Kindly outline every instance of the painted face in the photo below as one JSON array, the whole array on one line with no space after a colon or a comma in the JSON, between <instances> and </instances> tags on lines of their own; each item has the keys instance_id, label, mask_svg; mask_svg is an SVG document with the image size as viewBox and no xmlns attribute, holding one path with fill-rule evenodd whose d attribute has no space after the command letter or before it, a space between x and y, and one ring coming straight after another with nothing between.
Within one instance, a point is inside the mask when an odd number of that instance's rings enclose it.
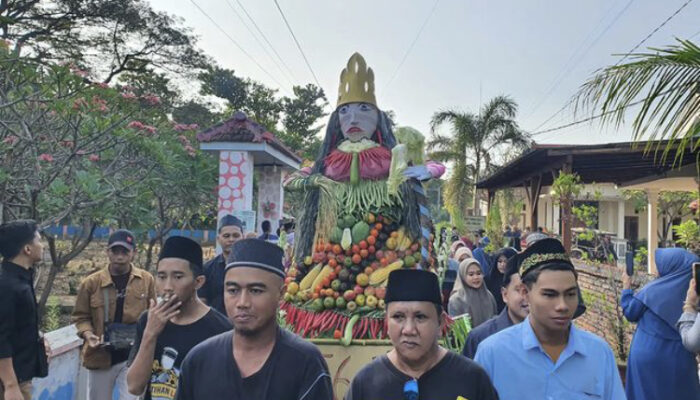
<instances>
[{"instance_id":1,"label":"painted face","mask_svg":"<svg viewBox=\"0 0 700 400\"><path fill-rule=\"evenodd\" d=\"M537 280L529 289L524 285L520 286L529 305L530 316L533 324L551 332L560 332L568 329L578 304L577 283L574 274L570 271L543 270L539 275Z\"/></svg>"},{"instance_id":2,"label":"painted face","mask_svg":"<svg viewBox=\"0 0 700 400\"><path fill-rule=\"evenodd\" d=\"M135 252L123 246L115 245L117 246L112 247L107 250L109 260L111 264L123 266L130 264L133 260Z\"/></svg>"},{"instance_id":3,"label":"painted face","mask_svg":"<svg viewBox=\"0 0 700 400\"><path fill-rule=\"evenodd\" d=\"M234 243L243 238L243 234L239 226L228 225L221 228L217 236L217 241L222 250L225 254L229 254L231 248Z\"/></svg>"},{"instance_id":4,"label":"painted face","mask_svg":"<svg viewBox=\"0 0 700 400\"><path fill-rule=\"evenodd\" d=\"M466 277L466 284L475 289L479 289L483 283L483 274L481 268L476 264L472 264L467 268Z\"/></svg>"},{"instance_id":5,"label":"painted face","mask_svg":"<svg viewBox=\"0 0 700 400\"><path fill-rule=\"evenodd\" d=\"M277 308L283 293L283 279L275 274L257 268L245 267L236 267L228 270L225 276L224 287L224 301L227 314L237 332L245 336L254 336L267 327L276 322Z\"/></svg>"},{"instance_id":6,"label":"painted face","mask_svg":"<svg viewBox=\"0 0 700 400\"><path fill-rule=\"evenodd\" d=\"M411 363L415 363L426 358L436 347L440 334L441 320L433 303L421 301L405 301L392 302L387 305L388 329L388 334L397 353L398 357Z\"/></svg>"},{"instance_id":7,"label":"painted face","mask_svg":"<svg viewBox=\"0 0 700 400\"><path fill-rule=\"evenodd\" d=\"M514 323L518 323L525 319L529 312L529 307L521 288L522 283L519 274L513 274L510 279L508 286L501 289L502 299L507 306Z\"/></svg>"},{"instance_id":8,"label":"painted face","mask_svg":"<svg viewBox=\"0 0 700 400\"><path fill-rule=\"evenodd\" d=\"M379 117L379 113L376 107L367 103L351 103L340 106L338 110L339 119L341 130L345 138L353 142L357 142L365 138L370 138L377 128Z\"/></svg>"},{"instance_id":9,"label":"painted face","mask_svg":"<svg viewBox=\"0 0 700 400\"><path fill-rule=\"evenodd\" d=\"M163 258L158 263L155 284L157 295L166 298L177 295L178 299L184 303L188 302L196 292L203 284L205 279L203 276L195 277L189 265L188 261L178 258Z\"/></svg>"},{"instance_id":10,"label":"painted face","mask_svg":"<svg viewBox=\"0 0 700 400\"><path fill-rule=\"evenodd\" d=\"M504 255L500 256L499 257L497 261L497 268L501 273L505 273L506 268L507 264L507 260L506 256L502 256Z\"/></svg>"}]
</instances>

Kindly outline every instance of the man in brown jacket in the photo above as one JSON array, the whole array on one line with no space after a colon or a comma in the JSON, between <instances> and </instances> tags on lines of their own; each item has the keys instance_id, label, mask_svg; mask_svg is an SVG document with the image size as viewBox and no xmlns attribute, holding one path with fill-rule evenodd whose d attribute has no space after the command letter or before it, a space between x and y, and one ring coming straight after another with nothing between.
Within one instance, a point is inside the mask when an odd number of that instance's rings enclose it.
<instances>
[{"instance_id":1,"label":"man in brown jacket","mask_svg":"<svg viewBox=\"0 0 700 400\"><path fill-rule=\"evenodd\" d=\"M154 279L151 274L132 265L135 252L135 239L132 233L126 230L117 230L109 236L107 253L109 260L109 266L90 275L81 282L71 321L76 324L79 337L84 339L82 354L83 366L88 369L88 398L92 400L110 400L116 385L119 400L130 400L138 398L129 394L126 382L127 363L130 347L124 344L135 330L136 323L141 313L147 309L150 299L155 299ZM111 326L110 332L118 331L106 337L105 330Z\"/></svg>"}]
</instances>

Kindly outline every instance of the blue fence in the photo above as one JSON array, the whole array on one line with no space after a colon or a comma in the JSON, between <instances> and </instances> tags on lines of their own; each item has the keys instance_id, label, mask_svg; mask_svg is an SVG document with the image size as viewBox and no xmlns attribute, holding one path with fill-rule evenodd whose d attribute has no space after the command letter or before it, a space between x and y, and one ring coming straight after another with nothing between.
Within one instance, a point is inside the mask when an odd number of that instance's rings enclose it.
<instances>
[{"instance_id":1,"label":"blue fence","mask_svg":"<svg viewBox=\"0 0 700 400\"><path fill-rule=\"evenodd\" d=\"M217 233L213 230L189 230L173 229L168 233L167 237L172 236L185 236L201 243L210 243L215 241ZM47 233L66 239L82 234L83 228L77 226L67 225L53 225L43 230ZM99 227L95 229L93 237L98 240L107 240L109 236L115 229L108 227ZM148 240L156 237L156 230L148 230ZM143 237L143 232L134 231L137 237Z\"/></svg>"}]
</instances>

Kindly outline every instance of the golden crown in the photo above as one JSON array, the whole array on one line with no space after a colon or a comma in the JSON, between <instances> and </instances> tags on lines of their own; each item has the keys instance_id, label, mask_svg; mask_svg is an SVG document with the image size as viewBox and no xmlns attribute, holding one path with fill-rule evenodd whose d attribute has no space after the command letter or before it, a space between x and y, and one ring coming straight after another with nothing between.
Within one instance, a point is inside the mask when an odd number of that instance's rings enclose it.
<instances>
[{"instance_id":1,"label":"golden crown","mask_svg":"<svg viewBox=\"0 0 700 400\"><path fill-rule=\"evenodd\" d=\"M375 94L374 75L373 70L367 67L366 60L358 53L354 53L350 58L345 69L341 72L337 107L345 104L362 102L372 104L376 107L377 105Z\"/></svg>"}]
</instances>

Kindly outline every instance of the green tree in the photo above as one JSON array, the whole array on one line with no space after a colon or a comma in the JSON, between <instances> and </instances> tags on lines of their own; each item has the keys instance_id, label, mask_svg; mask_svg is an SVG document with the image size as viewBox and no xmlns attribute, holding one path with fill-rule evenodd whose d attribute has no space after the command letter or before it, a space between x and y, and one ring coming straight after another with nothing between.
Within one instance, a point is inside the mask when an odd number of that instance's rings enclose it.
<instances>
[{"instance_id":1,"label":"green tree","mask_svg":"<svg viewBox=\"0 0 700 400\"><path fill-rule=\"evenodd\" d=\"M179 123L188 125L195 124L201 129L205 129L224 117L222 115L212 111L213 107L209 104L193 99L187 101L175 106L172 113L172 118Z\"/></svg>"},{"instance_id":2,"label":"green tree","mask_svg":"<svg viewBox=\"0 0 700 400\"><path fill-rule=\"evenodd\" d=\"M688 40L679 40L677 44L658 49L651 49L653 53L642 53L629 55L630 62L604 68L583 84L575 99L578 108L591 108L601 112L603 123L611 123L617 127L623 124L627 109L634 104L641 103L641 107L632 124L634 140L649 140L646 150L651 150L652 141L658 139L670 140L663 149L658 147L652 150L661 150L664 159L673 151L677 162L687 150L696 154L696 165L700 160L700 47Z\"/></svg>"},{"instance_id":3,"label":"green tree","mask_svg":"<svg viewBox=\"0 0 700 400\"><path fill-rule=\"evenodd\" d=\"M492 155L501 147L507 145L522 147L528 145L528 136L518 128L515 118L517 111L517 103L507 96L499 96L492 99L482 107L479 114L450 110L440 111L434 114L431 121L433 136L428 143L431 158L442 161L454 163L446 190L446 202L452 206L451 215L458 210L464 215L470 206L478 213L477 194L473 187L492 163ZM444 124L450 124L452 136L435 134L436 129ZM467 198L470 193L472 198L471 205Z\"/></svg>"},{"instance_id":4,"label":"green tree","mask_svg":"<svg viewBox=\"0 0 700 400\"><path fill-rule=\"evenodd\" d=\"M211 95L226 100L229 107L235 110L242 110L245 106L248 94L248 85L245 79L236 76L234 70L226 69L214 65L209 67L198 75L201 85L200 93L203 95Z\"/></svg>"},{"instance_id":5,"label":"green tree","mask_svg":"<svg viewBox=\"0 0 700 400\"><path fill-rule=\"evenodd\" d=\"M280 139L291 148L300 153L306 159L314 160L322 142L318 135L323 126L316 125L320 119L327 115L324 111L324 107L329 104L322 89L312 84L308 84L305 86L293 86L294 98L285 97L282 99L284 115L282 122L284 127L283 131L279 133Z\"/></svg>"},{"instance_id":6,"label":"green tree","mask_svg":"<svg viewBox=\"0 0 700 400\"><path fill-rule=\"evenodd\" d=\"M195 47L196 40L190 31L180 26L180 21L162 12L154 11L148 2L133 0L116 1L108 0L17 0L13 1L0 1L0 38L10 42L18 54L21 49L23 55L32 57L41 62L68 63L90 69L84 73L94 80L106 83L125 72L145 73L149 68L153 67L179 75L189 75L204 67L207 58Z\"/></svg>"},{"instance_id":7,"label":"green tree","mask_svg":"<svg viewBox=\"0 0 700 400\"><path fill-rule=\"evenodd\" d=\"M82 233L69 242L60 242L53 236L46 234L51 262L43 286L39 288L41 310L45 305L57 274L91 242L97 225L113 224L126 213L148 212L149 201L138 199L150 191L177 193L178 201L189 199L193 203L202 204L201 189L189 177L186 160L199 158L197 150L177 136L178 127L169 120L159 97L149 94L140 95L123 88L119 89L89 83L66 67L38 63L0 48L0 173L0 221L32 217L43 227L58 223L68 223L82 227ZM183 166L175 171L166 171L170 167ZM195 168L194 171L212 171L205 168ZM212 175L210 182L212 188L216 179Z\"/></svg>"},{"instance_id":8,"label":"green tree","mask_svg":"<svg viewBox=\"0 0 700 400\"><path fill-rule=\"evenodd\" d=\"M659 231L657 233L659 241L666 241L672 231L672 227L675 220L681 219L693 215L693 211L689 206L691 202L698 198L698 192L670 191L663 191L659 193L657 207L658 215L662 220ZM625 198L633 201L635 205L635 211L643 211L647 209L648 199L646 192L639 190L626 190L622 192Z\"/></svg>"}]
</instances>

